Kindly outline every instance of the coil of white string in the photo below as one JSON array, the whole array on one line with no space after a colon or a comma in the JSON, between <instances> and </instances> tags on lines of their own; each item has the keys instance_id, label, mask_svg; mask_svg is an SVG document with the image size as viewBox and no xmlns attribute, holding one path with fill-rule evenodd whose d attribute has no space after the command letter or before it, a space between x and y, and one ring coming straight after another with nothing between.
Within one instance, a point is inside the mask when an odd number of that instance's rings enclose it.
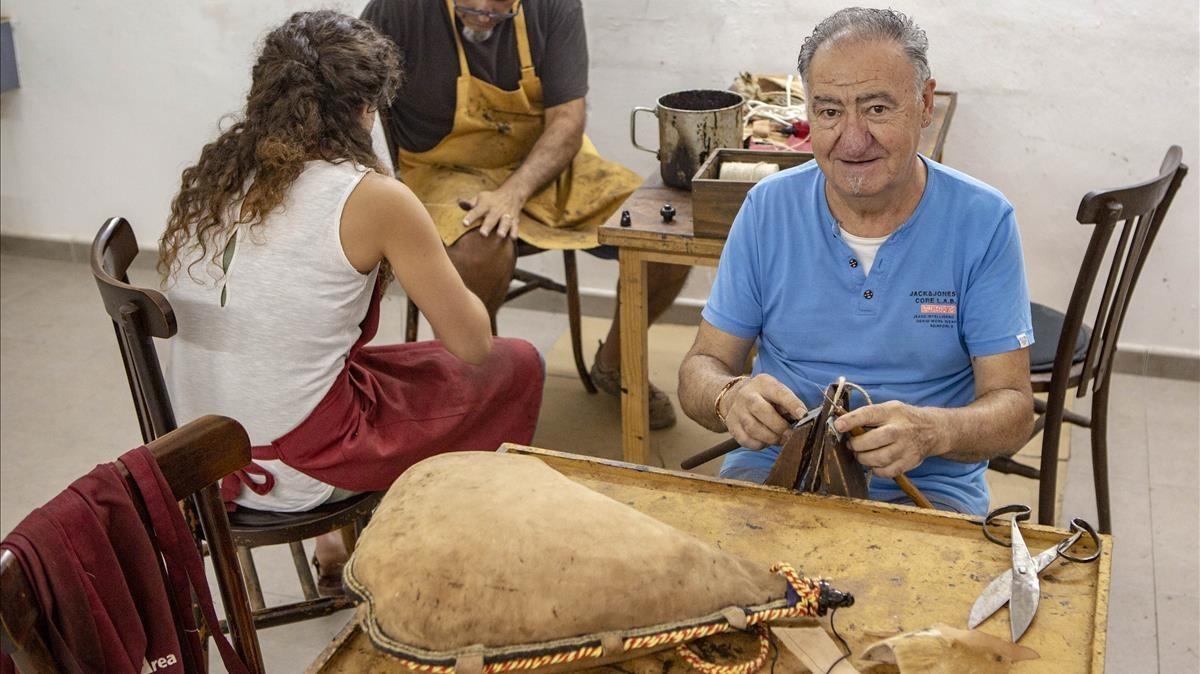
<instances>
[{"instance_id":1,"label":"coil of white string","mask_svg":"<svg viewBox=\"0 0 1200 674\"><path fill-rule=\"evenodd\" d=\"M756 118L766 119L791 128L795 122L806 120L806 106L802 100L793 101L792 93L793 75L789 75L783 92L772 92L769 97L779 100L781 93L783 100L782 104L759 100L751 100L746 103L746 117L747 123Z\"/></svg>"}]
</instances>

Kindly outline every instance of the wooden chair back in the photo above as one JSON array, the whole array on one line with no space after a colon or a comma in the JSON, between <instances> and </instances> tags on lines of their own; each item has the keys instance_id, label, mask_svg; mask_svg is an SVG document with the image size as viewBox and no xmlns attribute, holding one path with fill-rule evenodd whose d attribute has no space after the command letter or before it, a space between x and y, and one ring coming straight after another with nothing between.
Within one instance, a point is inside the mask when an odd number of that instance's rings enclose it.
<instances>
[{"instance_id":1,"label":"wooden chair back","mask_svg":"<svg viewBox=\"0 0 1200 674\"><path fill-rule=\"evenodd\" d=\"M177 500L194 499L201 513L205 533L219 580L219 587L233 646L253 672L265 670L244 586L238 569L228 522L216 485L220 478L250 463L250 444L246 432L235 420L207 415L147 444ZM13 554L5 550L0 556L0 583L3 599L0 609L0 646L24 674L61 671L44 639L45 619L29 582ZM206 668L202 662L195 670L202 673Z\"/></svg>"},{"instance_id":2,"label":"wooden chair back","mask_svg":"<svg viewBox=\"0 0 1200 674\"><path fill-rule=\"evenodd\" d=\"M106 311L112 320L144 441L148 442L176 428L177 424L152 338L168 339L177 333L177 325L173 310L163 294L154 290L132 286L129 282L128 269L139 251L137 241L130 223L125 218L113 217L105 222L96 236L91 249L91 267Z\"/></svg>"},{"instance_id":3,"label":"wooden chair back","mask_svg":"<svg viewBox=\"0 0 1200 674\"><path fill-rule=\"evenodd\" d=\"M1076 217L1079 223L1094 227L1071 297L1057 348L1052 380L1065 382L1070 378L1075 345L1100 272L1106 270L1105 284L1100 295L1086 355L1078 379L1077 397L1084 397L1089 389L1097 391L1105 387L1110 377L1118 339L1136 283L1165 216L1188 169L1181 161L1182 151L1178 145L1168 148L1157 177L1131 186L1090 192L1082 198ZM1118 234L1116 245L1109 251L1113 234Z\"/></svg>"},{"instance_id":4,"label":"wooden chair back","mask_svg":"<svg viewBox=\"0 0 1200 674\"><path fill-rule=\"evenodd\" d=\"M242 509L235 513L233 534L240 550L225 556L210 547L215 563L228 564L239 555L246 575L236 574L239 591L244 593L250 581L250 594L256 606L257 624L262 627L318 617L348 607L352 603L345 597L317 598L317 589L309 570L302 540L354 524L360 518L372 511L381 494L361 494L327 507L303 513L263 513ZM134 286L129 282L128 271L139 250L132 227L125 218L114 217L105 221L94 239L90 254L92 270L107 313L112 319L128 382L144 440L149 441L176 428L176 419L153 339L169 339L177 334L177 322L170 303L162 293L152 289ZM249 548L288 542L307 601L277 607L265 608ZM215 517L215 511L205 515L199 503L193 498L185 507L193 523L198 520L206 533L214 523L204 521ZM221 583L234 582L234 575L225 580L218 572Z\"/></svg>"},{"instance_id":5,"label":"wooden chair back","mask_svg":"<svg viewBox=\"0 0 1200 674\"><path fill-rule=\"evenodd\" d=\"M11 658L19 671L24 674L53 674L60 671L43 636L43 618L33 589L12 552L3 549L0 553L0 651Z\"/></svg>"},{"instance_id":6,"label":"wooden chair back","mask_svg":"<svg viewBox=\"0 0 1200 674\"><path fill-rule=\"evenodd\" d=\"M1039 479L1038 523L1053 525L1056 514L1059 443L1064 421L1090 428L1093 471L1100 532L1111 533L1111 521L1107 461L1107 423L1109 386L1118 340L1137 281L1171 203L1189 168L1181 162L1182 152L1180 146L1170 146L1155 178L1125 187L1089 192L1079 203L1077 222L1094 226L1065 315L1048 384L1044 374L1031 374L1035 390L1046 391L1045 407L1037 400L1035 432L1043 432L1040 467L1037 471L1008 460L1005 472L1014 472ZM1075 356L1083 324L1101 272L1106 280L1096 299L1096 313L1083 361ZM1077 398L1092 393L1090 419L1066 409L1067 390L1075 386Z\"/></svg>"}]
</instances>

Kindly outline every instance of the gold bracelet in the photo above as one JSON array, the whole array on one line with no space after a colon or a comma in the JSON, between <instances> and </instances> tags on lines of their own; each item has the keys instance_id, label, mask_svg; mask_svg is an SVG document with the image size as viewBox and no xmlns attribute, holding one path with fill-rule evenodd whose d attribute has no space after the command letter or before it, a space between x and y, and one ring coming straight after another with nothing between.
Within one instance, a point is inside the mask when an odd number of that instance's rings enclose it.
<instances>
[{"instance_id":1,"label":"gold bracelet","mask_svg":"<svg viewBox=\"0 0 1200 674\"><path fill-rule=\"evenodd\" d=\"M742 375L733 378L728 381L719 392L716 397L714 403L714 410L717 418L723 423L725 423L725 417L720 410L720 405L723 398L738 382L748 379L747 375Z\"/></svg>"}]
</instances>

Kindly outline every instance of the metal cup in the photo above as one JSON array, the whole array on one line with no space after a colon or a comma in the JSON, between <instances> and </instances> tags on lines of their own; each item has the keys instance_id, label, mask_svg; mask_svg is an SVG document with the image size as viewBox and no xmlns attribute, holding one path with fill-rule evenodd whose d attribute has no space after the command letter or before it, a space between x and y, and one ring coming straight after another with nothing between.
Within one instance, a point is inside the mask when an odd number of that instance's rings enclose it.
<instances>
[{"instance_id":1,"label":"metal cup","mask_svg":"<svg viewBox=\"0 0 1200 674\"><path fill-rule=\"evenodd\" d=\"M712 152L721 147L741 147L744 122L744 104L746 99L740 94L724 90L689 90L666 94L659 98L655 108L633 107L630 117L631 142L635 147L655 154L660 161L662 178L665 184L690 190L692 177ZM647 112L657 116L659 131L659 149L653 149L640 145L636 139L636 121L638 112Z\"/></svg>"}]
</instances>

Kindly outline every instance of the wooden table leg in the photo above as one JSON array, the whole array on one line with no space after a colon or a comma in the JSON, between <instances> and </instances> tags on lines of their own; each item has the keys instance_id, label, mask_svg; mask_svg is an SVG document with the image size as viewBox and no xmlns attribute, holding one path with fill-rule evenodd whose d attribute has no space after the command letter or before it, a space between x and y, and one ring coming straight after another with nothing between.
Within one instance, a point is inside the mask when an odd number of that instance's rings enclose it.
<instances>
[{"instance_id":1,"label":"wooden table leg","mask_svg":"<svg viewBox=\"0 0 1200 674\"><path fill-rule=\"evenodd\" d=\"M628 462L645 465L649 458L649 436L647 332L648 327L646 275L646 263L639 251L621 247L619 255L620 278L619 283L622 394L621 398L623 459Z\"/></svg>"}]
</instances>

